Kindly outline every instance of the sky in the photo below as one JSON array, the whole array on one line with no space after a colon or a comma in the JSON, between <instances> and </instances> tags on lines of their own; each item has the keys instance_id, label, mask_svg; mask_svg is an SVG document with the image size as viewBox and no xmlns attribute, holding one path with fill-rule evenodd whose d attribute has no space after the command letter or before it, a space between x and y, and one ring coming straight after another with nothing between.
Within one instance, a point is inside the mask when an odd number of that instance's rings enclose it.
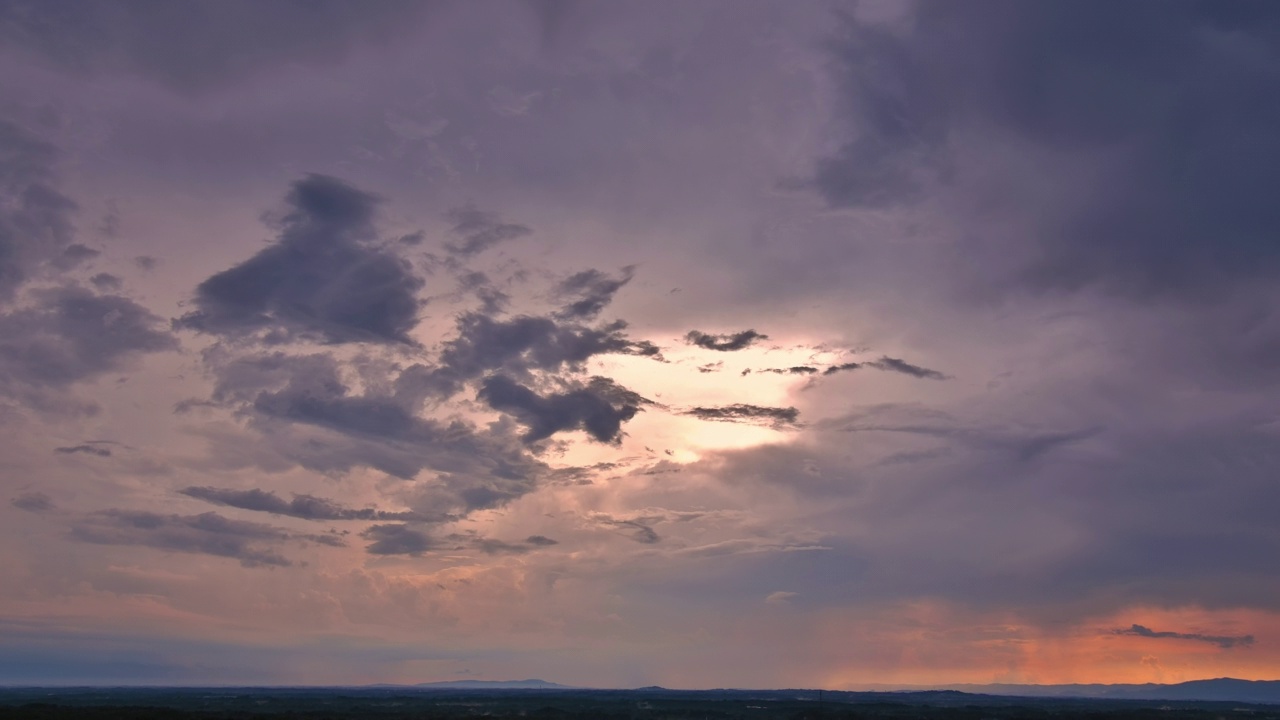
<instances>
[{"instance_id":1,"label":"sky","mask_svg":"<svg viewBox=\"0 0 1280 720\"><path fill-rule=\"evenodd\" d=\"M0 684L352 684L536 678L589 687L857 687L959 683L1176 682L1210 677L1280 678L1280 92L1280 5L1259 0L860 0L439 0L1 0L0 29Z\"/></svg>"}]
</instances>

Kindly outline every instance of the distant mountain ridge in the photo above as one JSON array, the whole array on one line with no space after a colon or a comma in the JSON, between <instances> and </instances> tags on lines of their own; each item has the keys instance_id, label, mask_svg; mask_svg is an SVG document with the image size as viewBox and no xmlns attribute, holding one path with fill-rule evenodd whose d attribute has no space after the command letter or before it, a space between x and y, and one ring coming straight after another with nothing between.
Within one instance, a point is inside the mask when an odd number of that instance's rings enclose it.
<instances>
[{"instance_id":1,"label":"distant mountain ridge","mask_svg":"<svg viewBox=\"0 0 1280 720\"><path fill-rule=\"evenodd\" d=\"M1150 700L1229 701L1280 704L1280 680L1254 681L1231 678L1219 678L1170 684L1073 684L1051 685L989 684L958 684L931 686L931 689L947 689L976 694L1031 697L1092 698Z\"/></svg>"},{"instance_id":2,"label":"distant mountain ridge","mask_svg":"<svg viewBox=\"0 0 1280 720\"><path fill-rule=\"evenodd\" d=\"M458 689L574 689L574 687L555 683L539 679L533 679L502 681L480 680L470 679L464 680L422 683L416 684L412 687L423 688Z\"/></svg>"},{"instance_id":3,"label":"distant mountain ridge","mask_svg":"<svg viewBox=\"0 0 1280 720\"><path fill-rule=\"evenodd\" d=\"M833 696L873 693L911 693L949 691L973 695L1035 698L1192 701L1215 701L1280 704L1280 680L1254 681L1231 678L1219 678L1170 684L1069 684L1047 685L1021 684L949 684L922 686L896 686L882 685L862 691L823 691ZM467 679L463 680L421 683L408 686L380 686L451 690L588 690L581 687L560 684L540 679L511 680L503 681ZM705 690L674 690L657 686L632 689L636 692L695 693L710 692ZM790 690L760 691L733 690L729 692L819 692L815 690L794 691Z\"/></svg>"}]
</instances>

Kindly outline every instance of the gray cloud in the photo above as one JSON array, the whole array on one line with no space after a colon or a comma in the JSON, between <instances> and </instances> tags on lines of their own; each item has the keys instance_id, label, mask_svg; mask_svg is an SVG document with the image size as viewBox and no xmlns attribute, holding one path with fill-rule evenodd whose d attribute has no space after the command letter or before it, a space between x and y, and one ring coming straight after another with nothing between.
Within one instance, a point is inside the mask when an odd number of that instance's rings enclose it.
<instances>
[{"instance_id":1,"label":"gray cloud","mask_svg":"<svg viewBox=\"0 0 1280 720\"><path fill-rule=\"evenodd\" d=\"M649 523L641 519L616 519L602 514L594 519L601 525L619 528L626 532L629 537L636 542L648 545L659 544L663 538L653 529Z\"/></svg>"},{"instance_id":2,"label":"gray cloud","mask_svg":"<svg viewBox=\"0 0 1280 720\"><path fill-rule=\"evenodd\" d=\"M1280 104L1270 91L1280 66L1276 56L1280 9L1267 3L1132 2L1120 7L1099 1L1036 3L983 0L977 10L937 0L919 2L907 33L850 21L833 46L851 137L839 152L818 161L813 182L830 204L849 208L915 202L923 186L964 187L988 197L1027 181L1020 175L992 173L990 164L969 165L962 150L983 138L999 138L1006 148L1091 158L1093 192L1081 187L1055 193L1055 206L1037 210L1042 223L1017 236L1021 246L1010 253L1028 260L1017 271L1017 283L1035 288L1075 288L1094 284L1123 295L1170 295L1230 287L1232 278L1261 278L1280 270L1280 255L1272 241L1280 220L1270 189L1280 183Z\"/></svg>"},{"instance_id":3,"label":"gray cloud","mask_svg":"<svg viewBox=\"0 0 1280 720\"><path fill-rule=\"evenodd\" d=\"M481 211L472 204L449 211L448 218L453 224L452 233L459 237L459 242L446 244L446 249L452 254L465 259L483 252L497 245L523 237L533 233L531 229L523 225L502 222L496 213Z\"/></svg>"},{"instance_id":4,"label":"gray cloud","mask_svg":"<svg viewBox=\"0 0 1280 720\"><path fill-rule=\"evenodd\" d=\"M809 366L793 366L786 368L772 368L757 370L756 372L779 374L808 376L820 372L817 368Z\"/></svg>"},{"instance_id":5,"label":"gray cloud","mask_svg":"<svg viewBox=\"0 0 1280 720\"><path fill-rule=\"evenodd\" d=\"M415 294L424 285L407 261L376 245L373 217L377 199L335 178L312 174L294 184L286 199L290 211L283 217L277 242L243 263L212 276L197 286L194 311L174 322L177 327L236 337L268 330L266 340L276 342L297 337L317 339L329 343L372 342L411 344L407 332L417 324L420 303Z\"/></svg>"},{"instance_id":6,"label":"gray cloud","mask_svg":"<svg viewBox=\"0 0 1280 720\"><path fill-rule=\"evenodd\" d=\"M83 542L107 545L138 545L166 551L203 554L237 559L244 567L287 566L293 564L274 550L274 546L291 537L285 530L269 525L228 519L213 512L192 516L166 515L142 511L112 509L90 514L72 526L72 538Z\"/></svg>"},{"instance_id":7,"label":"gray cloud","mask_svg":"<svg viewBox=\"0 0 1280 720\"><path fill-rule=\"evenodd\" d=\"M859 369L864 364L856 362L848 362L827 367L823 371L824 376L847 371Z\"/></svg>"},{"instance_id":8,"label":"gray cloud","mask_svg":"<svg viewBox=\"0 0 1280 720\"><path fill-rule=\"evenodd\" d=\"M435 547L435 541L426 533L415 530L404 524L380 524L371 526L362 532L360 536L372 542L365 548L368 553L376 555L417 555Z\"/></svg>"},{"instance_id":9,"label":"gray cloud","mask_svg":"<svg viewBox=\"0 0 1280 720\"><path fill-rule=\"evenodd\" d=\"M117 276L105 272L93 275L90 279L90 283L97 289L101 291L119 291L123 286L123 281Z\"/></svg>"},{"instance_id":10,"label":"gray cloud","mask_svg":"<svg viewBox=\"0 0 1280 720\"><path fill-rule=\"evenodd\" d=\"M0 302L12 299L18 287L31 278L43 264L55 264L73 245L74 232L72 218L77 205L56 188L55 164L58 154L55 147L8 120L0 119L0 245Z\"/></svg>"},{"instance_id":11,"label":"gray cloud","mask_svg":"<svg viewBox=\"0 0 1280 720\"><path fill-rule=\"evenodd\" d=\"M700 419L727 422L746 422L751 423L764 421L774 425L795 424L798 419L799 411L793 407L769 407L746 404L733 404L728 406L714 407L696 407L683 413Z\"/></svg>"},{"instance_id":12,"label":"gray cloud","mask_svg":"<svg viewBox=\"0 0 1280 720\"><path fill-rule=\"evenodd\" d=\"M161 319L130 299L112 295L99 295L75 285L31 292L37 304L0 315L0 390L20 396L33 387L59 387L122 368L126 362L144 353L177 349L177 339L162 330Z\"/></svg>"},{"instance_id":13,"label":"gray cloud","mask_svg":"<svg viewBox=\"0 0 1280 720\"><path fill-rule=\"evenodd\" d=\"M62 270L69 270L101 255L100 251L78 243L73 243L65 248L62 252L52 263L53 267Z\"/></svg>"},{"instance_id":14,"label":"gray cloud","mask_svg":"<svg viewBox=\"0 0 1280 720\"><path fill-rule=\"evenodd\" d=\"M102 447L92 444L83 444L72 446L63 446L54 448L54 452L61 454L89 454L101 457L112 457L112 451L108 448Z\"/></svg>"},{"instance_id":15,"label":"gray cloud","mask_svg":"<svg viewBox=\"0 0 1280 720\"><path fill-rule=\"evenodd\" d=\"M493 375L484 380L478 397L495 409L510 413L528 428L523 440L532 443L549 437L554 433L567 430L582 429L599 442L614 442L619 439L622 423L632 418L639 410L639 405L631 400L634 394L610 383L613 397L590 388L579 388L543 396L503 375Z\"/></svg>"},{"instance_id":16,"label":"gray cloud","mask_svg":"<svg viewBox=\"0 0 1280 720\"><path fill-rule=\"evenodd\" d=\"M556 540L540 535L532 535L525 539L526 544L537 546L550 546L560 544Z\"/></svg>"},{"instance_id":17,"label":"gray cloud","mask_svg":"<svg viewBox=\"0 0 1280 720\"><path fill-rule=\"evenodd\" d=\"M580 370L585 361L596 355L609 354L624 354L659 357L659 348L646 341L633 341L625 336L626 322L617 321L595 328L569 323L559 323L548 317L521 316L503 321L478 313L464 313L457 320L457 337L445 343L437 366L415 365L405 370L397 380L397 389L403 396L419 401L428 397L448 397L461 390L464 383L492 371L498 371L523 379L528 378L531 370L552 372Z\"/></svg>"},{"instance_id":18,"label":"gray cloud","mask_svg":"<svg viewBox=\"0 0 1280 720\"><path fill-rule=\"evenodd\" d=\"M635 270L634 265L623 268L621 276L614 278L593 269L582 271L567 278L556 287L556 294L563 298L576 298L556 314L558 318L588 320L596 317L612 300L614 295L633 278Z\"/></svg>"},{"instance_id":19,"label":"gray cloud","mask_svg":"<svg viewBox=\"0 0 1280 720\"><path fill-rule=\"evenodd\" d=\"M405 480L415 479L425 468L437 476L419 485L420 497L415 509L428 519L500 505L533 489L547 468L531 457L514 435L514 428L499 423L483 430L459 419L443 421L419 417L398 398L376 392L355 394L342 382L339 362L327 353L300 356L274 353L233 357L214 364L218 379L213 401L241 410L270 446L289 460L319 472L343 472L358 466L372 467Z\"/></svg>"},{"instance_id":20,"label":"gray cloud","mask_svg":"<svg viewBox=\"0 0 1280 720\"><path fill-rule=\"evenodd\" d=\"M374 39L384 41L399 35L429 8L431 4L401 0L387 0L370 6L338 1L302 2L290 0L265 4L246 0L192 0L180 10L162 0L105 0L88 4L71 0L13 0L0 5L0 37L11 49L19 49L42 62L68 72L94 75L107 72L139 75L184 92L206 91L273 69L298 63L327 64L341 59L355 43Z\"/></svg>"},{"instance_id":21,"label":"gray cloud","mask_svg":"<svg viewBox=\"0 0 1280 720\"><path fill-rule=\"evenodd\" d=\"M510 302L510 296L492 286L486 274L478 271L471 271L459 277L460 289L473 293L481 302L480 314L490 316L496 315L505 311Z\"/></svg>"},{"instance_id":22,"label":"gray cloud","mask_svg":"<svg viewBox=\"0 0 1280 720\"><path fill-rule=\"evenodd\" d=\"M947 379L946 375L940 372L908 363L900 359L885 356L878 360L865 363L867 366L882 370L900 373L923 379ZM844 366L835 366L844 370Z\"/></svg>"},{"instance_id":23,"label":"gray cloud","mask_svg":"<svg viewBox=\"0 0 1280 720\"><path fill-rule=\"evenodd\" d=\"M689 344L715 351L735 351L747 348L759 340L766 340L769 336L758 333L751 329L733 334L715 335L692 329L686 336L686 340Z\"/></svg>"},{"instance_id":24,"label":"gray cloud","mask_svg":"<svg viewBox=\"0 0 1280 720\"><path fill-rule=\"evenodd\" d=\"M1248 646L1254 643L1253 635L1231 636L1216 636L1193 633L1183 633L1167 631L1156 631L1138 624L1133 624L1130 628L1112 630L1112 634L1154 638L1163 638L1201 642L1212 644L1224 649L1228 649L1239 646Z\"/></svg>"},{"instance_id":25,"label":"gray cloud","mask_svg":"<svg viewBox=\"0 0 1280 720\"><path fill-rule=\"evenodd\" d=\"M47 494L40 492L23 493L10 501L12 506L25 511L37 513L46 512L54 509L55 505L51 498Z\"/></svg>"},{"instance_id":26,"label":"gray cloud","mask_svg":"<svg viewBox=\"0 0 1280 720\"><path fill-rule=\"evenodd\" d=\"M332 500L305 494L296 494L291 501L286 501L270 491L255 489L240 491L222 488L193 486L178 491L182 494L216 504L310 520L373 520L396 521L422 521L428 519L418 513L410 511L395 512L370 508L349 508Z\"/></svg>"}]
</instances>

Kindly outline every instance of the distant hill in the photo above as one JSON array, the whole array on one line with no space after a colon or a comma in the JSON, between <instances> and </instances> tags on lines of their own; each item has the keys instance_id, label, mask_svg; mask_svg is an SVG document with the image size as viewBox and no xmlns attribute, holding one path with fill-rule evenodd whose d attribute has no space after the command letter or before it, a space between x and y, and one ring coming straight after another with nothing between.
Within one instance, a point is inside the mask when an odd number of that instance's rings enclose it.
<instances>
[{"instance_id":1,"label":"distant hill","mask_svg":"<svg viewBox=\"0 0 1280 720\"><path fill-rule=\"evenodd\" d=\"M525 680L499 681L481 680L465 680L423 683L416 684L412 687L431 689L474 689L478 690L491 689L544 689L555 690L562 689L567 690L576 688L539 679L527 679Z\"/></svg>"},{"instance_id":2,"label":"distant hill","mask_svg":"<svg viewBox=\"0 0 1280 720\"><path fill-rule=\"evenodd\" d=\"M1220 678L1171 684L1068 684L1064 685L970 684L945 685L934 687L990 695L1033 697L1133 699L1140 700L1234 701L1242 702L1280 704L1280 681L1252 681L1229 678Z\"/></svg>"}]
</instances>

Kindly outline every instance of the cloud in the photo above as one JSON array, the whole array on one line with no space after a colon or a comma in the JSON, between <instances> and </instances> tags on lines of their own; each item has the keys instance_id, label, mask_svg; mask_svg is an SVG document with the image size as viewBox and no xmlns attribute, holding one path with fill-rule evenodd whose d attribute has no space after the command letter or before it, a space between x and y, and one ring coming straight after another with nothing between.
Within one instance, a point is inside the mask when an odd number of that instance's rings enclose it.
<instances>
[{"instance_id":1,"label":"cloud","mask_svg":"<svg viewBox=\"0 0 1280 720\"><path fill-rule=\"evenodd\" d=\"M1231 636L1216 636L1193 633L1183 633L1167 631L1156 631L1139 624L1133 624L1130 628L1112 630L1112 634L1134 636L1150 638L1163 638L1201 642L1212 644L1224 649L1228 649L1239 646L1251 646L1255 640L1253 635Z\"/></svg>"},{"instance_id":2,"label":"cloud","mask_svg":"<svg viewBox=\"0 0 1280 720\"><path fill-rule=\"evenodd\" d=\"M691 330L686 336L686 340L689 344L711 350L727 352L745 349L759 340L766 340L769 336L758 333L751 329L730 335L714 335L695 330Z\"/></svg>"},{"instance_id":3,"label":"cloud","mask_svg":"<svg viewBox=\"0 0 1280 720\"><path fill-rule=\"evenodd\" d=\"M824 369L822 374L826 376L841 372L859 369L864 363L852 362L830 366Z\"/></svg>"},{"instance_id":4,"label":"cloud","mask_svg":"<svg viewBox=\"0 0 1280 720\"><path fill-rule=\"evenodd\" d=\"M492 287L486 274L478 271L474 271L465 274L459 279L461 288L474 294L482 303L479 312L484 315L491 316L499 314L505 311L510 302L510 296L506 293Z\"/></svg>"},{"instance_id":5,"label":"cloud","mask_svg":"<svg viewBox=\"0 0 1280 720\"><path fill-rule=\"evenodd\" d=\"M55 505L51 498L47 494L40 492L25 493L11 500L11 505L19 509L30 512L37 513L47 512L54 509Z\"/></svg>"},{"instance_id":6,"label":"cloud","mask_svg":"<svg viewBox=\"0 0 1280 720\"><path fill-rule=\"evenodd\" d=\"M793 366L786 368L772 368L757 370L757 372L792 375L798 375L805 376L815 374L819 372L818 368L807 366Z\"/></svg>"},{"instance_id":7,"label":"cloud","mask_svg":"<svg viewBox=\"0 0 1280 720\"><path fill-rule=\"evenodd\" d=\"M446 248L451 254L463 258L468 258L481 253L493 247L531 234L533 230L523 225L502 222L497 214L479 210L472 204L451 210L448 214L449 221L453 223L452 233L460 238L460 242L446 244Z\"/></svg>"},{"instance_id":8,"label":"cloud","mask_svg":"<svg viewBox=\"0 0 1280 720\"><path fill-rule=\"evenodd\" d=\"M344 364L325 352L298 356L277 352L210 360L218 380L212 401L242 413L267 447L283 458L319 473L347 472L356 467L371 467L405 480L416 480L411 507L427 520L497 506L531 491L547 470L516 438L514 422L496 422L483 429L458 418L440 420L418 416L403 400L373 386L362 393L353 392L342 379ZM394 385L390 377L378 381L385 386ZM418 477L426 469L432 474Z\"/></svg>"},{"instance_id":9,"label":"cloud","mask_svg":"<svg viewBox=\"0 0 1280 720\"><path fill-rule=\"evenodd\" d=\"M372 542L365 548L369 554L380 555L417 555L435 547L435 542L426 533L415 530L404 524L380 524L371 526L360 533L362 537Z\"/></svg>"},{"instance_id":10,"label":"cloud","mask_svg":"<svg viewBox=\"0 0 1280 720\"><path fill-rule=\"evenodd\" d=\"M605 393L590 387L581 387L561 393L553 393L543 396L503 375L494 375L486 378L482 384L478 397L494 409L510 413L529 429L524 436L525 442L530 443L545 439L557 432L581 429L600 442L616 442L620 436L622 423L632 418L639 410L639 403L632 401L634 394L609 382Z\"/></svg>"},{"instance_id":11,"label":"cloud","mask_svg":"<svg viewBox=\"0 0 1280 720\"><path fill-rule=\"evenodd\" d=\"M123 281L117 276L104 272L95 274L90 278L90 282L94 287L100 291L119 291L123 286Z\"/></svg>"},{"instance_id":12,"label":"cloud","mask_svg":"<svg viewBox=\"0 0 1280 720\"><path fill-rule=\"evenodd\" d=\"M61 0L16 0L0 5L0 37L6 45L65 72L80 74L120 73L138 75L184 93L207 91L275 69L301 64L329 64L345 56L354 45L373 40L384 42L399 35L429 8L422 3L391 0L366 8L343 2L284 2L264 4L247 0L193 0L180 12L161 0L105 0L87 5Z\"/></svg>"},{"instance_id":13,"label":"cloud","mask_svg":"<svg viewBox=\"0 0 1280 720\"><path fill-rule=\"evenodd\" d=\"M392 512L368 508L349 508L329 499L303 494L295 494L292 500L286 501L270 491L255 489L240 491L221 488L192 486L178 491L182 494L216 504L310 520L374 520L397 521L422 521L428 519L413 511Z\"/></svg>"},{"instance_id":14,"label":"cloud","mask_svg":"<svg viewBox=\"0 0 1280 720\"><path fill-rule=\"evenodd\" d=\"M1280 269L1280 253L1272 242L1280 217L1268 189L1280 185L1280 103L1266 101L1277 68L1274 52L1280 9L1265 3L1132 3L1120 8L1102 2L986 3L978 14L941 0L916 2L910 26L901 30L848 20L831 46L847 131L845 145L816 163L812 184L831 206L853 208L901 206L946 193L978 215L986 199L1001 194L1048 201L1003 246L986 246L981 227L971 229L968 253L997 253L1013 262L992 267L1004 288L1071 290L1093 285L1115 295L1165 298L1230 289L1236 279L1264 279ZM1029 160L1028 164L991 161L1008 153ZM1044 175L1044 163L1053 161L1063 172ZM1002 217L1020 217L1013 206Z\"/></svg>"},{"instance_id":15,"label":"cloud","mask_svg":"<svg viewBox=\"0 0 1280 720\"><path fill-rule=\"evenodd\" d=\"M923 379L947 379L946 375L940 372L910 364L900 359L885 356L878 360L865 363L867 366L882 370L900 373ZM836 366L843 369L844 366Z\"/></svg>"},{"instance_id":16,"label":"cloud","mask_svg":"<svg viewBox=\"0 0 1280 720\"><path fill-rule=\"evenodd\" d=\"M231 520L212 512L199 515L166 515L143 511L112 509L90 514L72 525L72 537L82 542L106 545L138 545L166 551L202 554L237 559L243 567L288 566L293 564L274 550L275 545L294 537L280 528L259 523Z\"/></svg>"},{"instance_id":17,"label":"cloud","mask_svg":"<svg viewBox=\"0 0 1280 720\"><path fill-rule=\"evenodd\" d=\"M245 262L211 276L196 288L195 309L174 322L177 327L236 338L264 331L269 342L308 338L328 343L364 342L413 344L407 333L417 324L420 303L415 294L424 284L407 261L377 245L373 221L377 199L336 178L313 174L295 182L285 201L289 209L281 221L277 241Z\"/></svg>"},{"instance_id":18,"label":"cloud","mask_svg":"<svg viewBox=\"0 0 1280 720\"><path fill-rule=\"evenodd\" d=\"M0 302L11 301L19 287L32 278L43 266L56 264L73 245L74 231L72 218L77 205L56 188L55 164L58 156L57 149L16 124L0 118Z\"/></svg>"},{"instance_id":19,"label":"cloud","mask_svg":"<svg viewBox=\"0 0 1280 720\"><path fill-rule=\"evenodd\" d=\"M0 315L0 390L15 396L24 396L33 388L59 388L112 371L120 370L130 361L145 353L178 349L176 338L164 331L161 319L134 301L121 296L96 294L77 285L32 291L34 304Z\"/></svg>"},{"instance_id":20,"label":"cloud","mask_svg":"<svg viewBox=\"0 0 1280 720\"><path fill-rule=\"evenodd\" d=\"M600 525L619 528L625 531L632 540L642 544L651 545L660 543L663 539L651 526L652 520L647 518L617 519L603 513L597 513L591 518Z\"/></svg>"},{"instance_id":21,"label":"cloud","mask_svg":"<svg viewBox=\"0 0 1280 720\"><path fill-rule=\"evenodd\" d=\"M540 535L530 535L524 542L530 545L545 547L560 544L556 540Z\"/></svg>"},{"instance_id":22,"label":"cloud","mask_svg":"<svg viewBox=\"0 0 1280 720\"><path fill-rule=\"evenodd\" d=\"M89 454L101 457L112 457L112 451L108 448L102 447L92 444L80 444L82 445L55 447L54 452L61 454Z\"/></svg>"},{"instance_id":23,"label":"cloud","mask_svg":"<svg viewBox=\"0 0 1280 720\"><path fill-rule=\"evenodd\" d=\"M588 320L595 318L612 300L617 291L630 282L634 275L634 265L623 268L621 277L614 278L593 269L582 271L567 278L556 287L555 294L562 298L577 298L556 314L557 318Z\"/></svg>"},{"instance_id":24,"label":"cloud","mask_svg":"<svg viewBox=\"0 0 1280 720\"><path fill-rule=\"evenodd\" d=\"M795 424L800 413L795 407L770 407L745 404L733 404L728 406L712 407L696 407L682 414L705 420L728 422L746 422L751 423L763 421L776 425L789 424Z\"/></svg>"},{"instance_id":25,"label":"cloud","mask_svg":"<svg viewBox=\"0 0 1280 720\"><path fill-rule=\"evenodd\" d=\"M798 596L799 593L787 591L775 591L766 596L765 603L771 605L784 606L790 604L791 600Z\"/></svg>"},{"instance_id":26,"label":"cloud","mask_svg":"<svg viewBox=\"0 0 1280 720\"><path fill-rule=\"evenodd\" d=\"M53 261L52 265L59 270L68 270L101 255L100 251L78 243L74 243L67 246L57 258Z\"/></svg>"},{"instance_id":27,"label":"cloud","mask_svg":"<svg viewBox=\"0 0 1280 720\"><path fill-rule=\"evenodd\" d=\"M499 371L520 379L528 379L533 370L551 373L580 370L587 359L601 354L622 354L659 357L659 348L646 341L633 341L625 336L626 322L617 321L595 328L569 323L560 323L549 317L521 316L503 321L478 313L464 313L457 319L457 337L444 343L437 366L418 364L406 369L397 380L398 392L418 402L429 397L445 398L457 393L465 383L491 371Z\"/></svg>"}]
</instances>

